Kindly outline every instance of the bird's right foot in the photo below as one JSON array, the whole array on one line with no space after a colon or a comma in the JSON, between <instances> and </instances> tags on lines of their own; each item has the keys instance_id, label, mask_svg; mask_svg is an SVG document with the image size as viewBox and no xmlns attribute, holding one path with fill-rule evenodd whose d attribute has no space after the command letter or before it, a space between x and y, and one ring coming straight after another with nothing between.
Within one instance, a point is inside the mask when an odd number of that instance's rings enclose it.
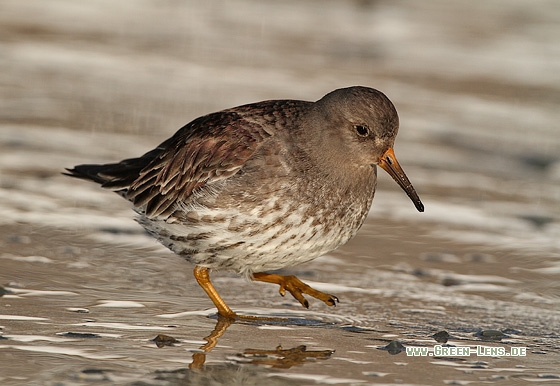
<instances>
[{"instance_id":1,"label":"bird's right foot","mask_svg":"<svg viewBox=\"0 0 560 386\"><path fill-rule=\"evenodd\" d=\"M254 273L251 280L277 284L280 286L279 292L283 297L287 291L306 308L309 308L309 303L302 294L308 295L322 301L329 306L334 306L340 301L336 296L324 293L314 289L294 276L284 276L276 274L271 274L262 272L264 273Z\"/></svg>"}]
</instances>

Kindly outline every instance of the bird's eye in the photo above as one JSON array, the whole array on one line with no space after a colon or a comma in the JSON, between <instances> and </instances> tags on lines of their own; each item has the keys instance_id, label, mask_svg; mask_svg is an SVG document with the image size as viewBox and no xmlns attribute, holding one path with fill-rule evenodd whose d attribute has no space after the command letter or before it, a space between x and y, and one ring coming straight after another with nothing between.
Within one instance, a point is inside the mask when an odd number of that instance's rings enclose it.
<instances>
[{"instance_id":1,"label":"bird's eye","mask_svg":"<svg viewBox=\"0 0 560 386\"><path fill-rule=\"evenodd\" d=\"M369 129L367 125L355 125L354 127L359 136L367 136L369 133Z\"/></svg>"}]
</instances>

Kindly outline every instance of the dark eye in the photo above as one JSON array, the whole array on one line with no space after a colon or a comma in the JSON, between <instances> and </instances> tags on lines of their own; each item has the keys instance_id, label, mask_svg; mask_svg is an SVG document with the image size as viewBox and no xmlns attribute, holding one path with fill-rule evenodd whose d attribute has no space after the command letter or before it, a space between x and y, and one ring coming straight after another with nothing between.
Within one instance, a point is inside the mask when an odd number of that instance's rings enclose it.
<instances>
[{"instance_id":1,"label":"dark eye","mask_svg":"<svg viewBox=\"0 0 560 386\"><path fill-rule=\"evenodd\" d=\"M354 127L359 136L367 136L369 133L369 129L367 125L355 125Z\"/></svg>"}]
</instances>

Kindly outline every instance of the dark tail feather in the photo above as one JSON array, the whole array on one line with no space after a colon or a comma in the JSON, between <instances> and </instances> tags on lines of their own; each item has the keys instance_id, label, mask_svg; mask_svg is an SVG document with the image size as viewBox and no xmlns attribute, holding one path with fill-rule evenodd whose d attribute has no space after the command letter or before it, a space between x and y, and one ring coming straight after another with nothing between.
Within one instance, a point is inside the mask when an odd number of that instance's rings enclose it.
<instances>
[{"instance_id":1,"label":"dark tail feather","mask_svg":"<svg viewBox=\"0 0 560 386\"><path fill-rule=\"evenodd\" d=\"M133 181L137 178L139 171L129 169L119 163L120 164L103 164L105 165L91 164L77 165L72 169L68 169L63 174L73 177L93 181L100 184L103 187L115 190L127 189Z\"/></svg>"},{"instance_id":2,"label":"dark tail feather","mask_svg":"<svg viewBox=\"0 0 560 386\"><path fill-rule=\"evenodd\" d=\"M139 176L142 170L151 163L156 156L161 152L158 148L138 158L126 159L118 163L108 164L88 164L78 165L71 169L67 169L63 174L73 177L93 181L102 185L102 187L117 191L127 190L131 185Z\"/></svg>"}]
</instances>

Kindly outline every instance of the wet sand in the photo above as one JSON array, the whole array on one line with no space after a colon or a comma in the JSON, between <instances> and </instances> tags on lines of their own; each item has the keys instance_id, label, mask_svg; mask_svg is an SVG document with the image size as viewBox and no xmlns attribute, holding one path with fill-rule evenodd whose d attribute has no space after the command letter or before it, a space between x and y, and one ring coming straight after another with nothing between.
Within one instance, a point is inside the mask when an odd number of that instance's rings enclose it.
<instances>
[{"instance_id":1,"label":"wet sand","mask_svg":"<svg viewBox=\"0 0 560 386\"><path fill-rule=\"evenodd\" d=\"M58 1L5 2L0 17L0 292L0 381L1 385L37 384L70 385L103 384L169 385L180 384L306 385L319 384L438 384L554 382L560 381L560 134L559 130L560 61L557 50L559 8L555 2L490 1L473 7L456 1L280 2L137 3L133 2L76 4ZM356 238L340 249L310 263L286 270L318 289L337 295L342 302L334 309L311 299L308 311L290 297L280 298L277 286L249 282L225 271L214 274L216 287L235 311L282 319L267 321L242 321L229 325L217 319L211 303L192 277L192 266L156 243L136 224L129 203L97 186L62 176L59 172L78 163L114 161L144 153L196 116L235 105L271 98L317 99L332 89L356 84L380 88L395 102L402 122L395 153L426 205L426 213L418 214L406 196L382 170L371 214ZM396 342L406 347L485 347L514 352L526 347L526 356L472 353L468 356L409 356ZM159 348L152 339L163 333L177 341ZM450 335L445 344L433 335L444 330Z\"/></svg>"}]
</instances>

